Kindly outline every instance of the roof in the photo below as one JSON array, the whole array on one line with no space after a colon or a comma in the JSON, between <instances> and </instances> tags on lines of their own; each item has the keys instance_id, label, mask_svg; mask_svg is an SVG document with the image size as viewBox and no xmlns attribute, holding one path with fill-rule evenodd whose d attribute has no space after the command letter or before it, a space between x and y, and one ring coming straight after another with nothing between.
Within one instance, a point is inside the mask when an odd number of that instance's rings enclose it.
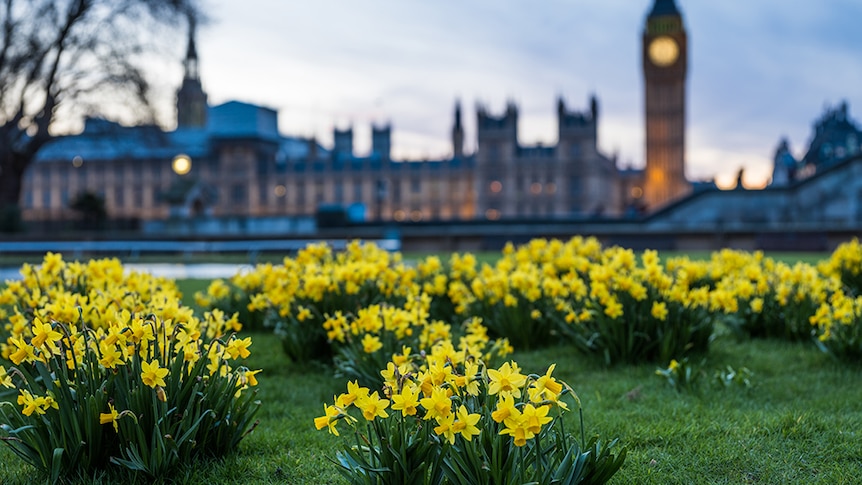
<instances>
[{"instance_id":1,"label":"roof","mask_svg":"<svg viewBox=\"0 0 862 485\"><path fill-rule=\"evenodd\" d=\"M168 132L155 125L124 126L116 122L100 118L90 118L85 121L84 130L79 134L56 137L39 151L36 158L37 162L69 160L79 156L86 161L99 161L161 159L170 159L181 153L194 157L205 156L209 152L211 139L251 138L277 142L282 156L288 158L303 158L309 153L309 140L293 137L283 137L278 133L277 112L269 108L233 101L209 108L206 128L184 127ZM327 151L317 143L318 153L326 155Z\"/></svg>"},{"instance_id":2,"label":"roof","mask_svg":"<svg viewBox=\"0 0 862 485\"><path fill-rule=\"evenodd\" d=\"M847 105L845 101L835 108L827 109L823 116L814 125L814 134L803 160L804 164L811 164L821 167L833 164L847 157L859 153L862 148L862 132L849 117Z\"/></svg>"},{"instance_id":3,"label":"roof","mask_svg":"<svg viewBox=\"0 0 862 485\"><path fill-rule=\"evenodd\" d=\"M279 140L277 112L273 109L237 101L231 101L220 105L209 108L207 130L211 136L222 138L245 138L249 137L273 140Z\"/></svg>"},{"instance_id":4,"label":"roof","mask_svg":"<svg viewBox=\"0 0 862 485\"><path fill-rule=\"evenodd\" d=\"M206 133L202 130L188 129L166 132L153 125L147 125L127 127L114 122L98 118L86 119L84 131L80 134L57 137L38 152L36 162L63 160L70 160L75 157L80 157L87 161L111 161L121 159L144 159L171 158L180 153L185 153L191 156L203 155L208 150Z\"/></svg>"},{"instance_id":5,"label":"roof","mask_svg":"<svg viewBox=\"0 0 862 485\"><path fill-rule=\"evenodd\" d=\"M680 15L680 12L676 5L674 0L656 0L652 8L647 17L669 16L676 15Z\"/></svg>"}]
</instances>

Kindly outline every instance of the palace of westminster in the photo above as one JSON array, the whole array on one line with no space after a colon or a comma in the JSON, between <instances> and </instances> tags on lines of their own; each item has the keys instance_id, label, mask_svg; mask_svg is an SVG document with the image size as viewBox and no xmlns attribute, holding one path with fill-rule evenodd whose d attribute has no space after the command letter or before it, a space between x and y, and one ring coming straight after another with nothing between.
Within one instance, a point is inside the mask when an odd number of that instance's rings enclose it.
<instances>
[{"instance_id":1,"label":"palace of westminster","mask_svg":"<svg viewBox=\"0 0 862 485\"><path fill-rule=\"evenodd\" d=\"M43 149L25 176L21 215L28 220L46 220L69 217L69 203L84 192L100 194L110 217L143 220L205 216L220 217L311 216L323 208L341 207L361 220L404 221L600 217L618 218L651 212L689 195L693 189L684 172L687 36L683 20L674 0L654 0L644 25L642 52L645 104L646 154L645 169L621 169L597 147L599 104L593 96L584 110L572 110L561 97L557 103L558 138L555 145L521 145L518 140L518 107L510 102L500 114L477 106L477 150L465 154L461 106L455 103L451 134L451 157L443 160L403 161L390 159L391 126L373 126L371 154L359 157L353 154L353 129L335 130L332 148L323 147L317 140L280 134L275 110L236 101L210 107L200 79L193 28L190 32L183 83L176 96L177 128L169 132L152 125L127 127L102 119L88 119L81 134L59 137ZM783 143L776 154L776 179L787 183L811 170L809 162L793 160ZM862 133L847 119L845 106L823 118L843 117L842 136L848 132L862 141Z\"/></svg>"}]
</instances>

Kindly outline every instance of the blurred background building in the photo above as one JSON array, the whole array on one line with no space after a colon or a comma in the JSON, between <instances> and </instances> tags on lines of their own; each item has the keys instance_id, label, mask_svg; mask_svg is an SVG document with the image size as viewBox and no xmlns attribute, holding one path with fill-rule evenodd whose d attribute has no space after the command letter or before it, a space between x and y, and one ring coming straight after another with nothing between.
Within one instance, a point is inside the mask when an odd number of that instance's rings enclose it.
<instances>
[{"instance_id":1,"label":"blurred background building","mask_svg":"<svg viewBox=\"0 0 862 485\"><path fill-rule=\"evenodd\" d=\"M371 153L358 157L354 152L353 126L335 128L333 146L323 146L315 139L281 134L276 110L235 100L210 107L199 72L194 25L190 26L184 78L176 94L177 128L167 132L156 126L126 126L104 119L87 119L82 133L59 137L40 152L25 176L22 215L27 222L71 219L76 202L85 196L103 201L107 217L137 224L143 221L206 218L308 217L325 215L355 221L447 221L539 219L634 218L649 214L685 214L686 222L709 221L714 209L679 209L689 203L692 208L704 206L700 192L717 191L712 183L690 183L685 174L687 35L682 16L674 0L655 0L646 16L642 36L646 157L644 169L622 169L615 158L598 150L600 110L598 98L590 96L583 110L572 110L561 96L557 101L557 143L521 145L518 133L518 106L510 101L499 114L483 105L476 106L477 128L476 151L466 154L461 104L455 101L451 134L451 157L435 160L392 160L391 154L392 125L372 126ZM816 122L806 157L796 161L784 139L776 152L772 188L792 186L859 154L862 134L849 117L847 104L829 110ZM738 210L745 215L745 204L760 204L748 196Z\"/></svg>"}]
</instances>

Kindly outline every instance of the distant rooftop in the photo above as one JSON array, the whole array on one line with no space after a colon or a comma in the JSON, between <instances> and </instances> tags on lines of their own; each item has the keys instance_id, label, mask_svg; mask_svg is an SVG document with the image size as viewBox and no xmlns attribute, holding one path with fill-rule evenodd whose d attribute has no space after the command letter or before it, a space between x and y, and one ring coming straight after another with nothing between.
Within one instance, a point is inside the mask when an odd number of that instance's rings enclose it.
<instances>
[{"instance_id":1,"label":"distant rooftop","mask_svg":"<svg viewBox=\"0 0 862 485\"><path fill-rule=\"evenodd\" d=\"M238 101L231 101L209 108L207 131L214 137L227 138L242 138L249 137L275 140L279 139L277 116L277 112L272 109Z\"/></svg>"}]
</instances>

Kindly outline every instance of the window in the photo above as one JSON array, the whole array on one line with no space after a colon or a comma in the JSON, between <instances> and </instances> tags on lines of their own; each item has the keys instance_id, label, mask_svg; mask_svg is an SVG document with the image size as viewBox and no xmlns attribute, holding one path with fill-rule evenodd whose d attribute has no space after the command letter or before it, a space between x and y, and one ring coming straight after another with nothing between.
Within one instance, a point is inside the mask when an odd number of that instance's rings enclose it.
<instances>
[{"instance_id":1,"label":"window","mask_svg":"<svg viewBox=\"0 0 862 485\"><path fill-rule=\"evenodd\" d=\"M362 194L362 184L361 180L355 180L354 183L354 189L353 187L354 195L354 201L357 202L361 202L363 201Z\"/></svg>"},{"instance_id":2,"label":"window","mask_svg":"<svg viewBox=\"0 0 862 485\"><path fill-rule=\"evenodd\" d=\"M260 156L257 161L257 171L258 175L264 176L269 173L269 161L265 156Z\"/></svg>"},{"instance_id":3,"label":"window","mask_svg":"<svg viewBox=\"0 0 862 485\"><path fill-rule=\"evenodd\" d=\"M394 203L400 203L401 199L401 187L400 180L396 180L392 184L392 199Z\"/></svg>"},{"instance_id":4,"label":"window","mask_svg":"<svg viewBox=\"0 0 862 485\"><path fill-rule=\"evenodd\" d=\"M133 191L134 205L135 209L141 209L144 205L144 195L142 187L136 186Z\"/></svg>"},{"instance_id":5,"label":"window","mask_svg":"<svg viewBox=\"0 0 862 485\"><path fill-rule=\"evenodd\" d=\"M325 198L324 195L324 187L322 182L316 182L315 185L315 200L318 204L319 203L323 202Z\"/></svg>"},{"instance_id":6,"label":"window","mask_svg":"<svg viewBox=\"0 0 862 485\"><path fill-rule=\"evenodd\" d=\"M51 194L49 190L48 190L46 186L42 191L42 207L45 208L50 208L51 206Z\"/></svg>"},{"instance_id":7,"label":"window","mask_svg":"<svg viewBox=\"0 0 862 485\"><path fill-rule=\"evenodd\" d=\"M343 182L339 180L334 182L334 198L335 203L340 204L343 202L344 195Z\"/></svg>"},{"instance_id":8,"label":"window","mask_svg":"<svg viewBox=\"0 0 862 485\"><path fill-rule=\"evenodd\" d=\"M263 206L267 205L268 201L268 186L265 184L259 184L258 191L259 201L259 205Z\"/></svg>"},{"instance_id":9,"label":"window","mask_svg":"<svg viewBox=\"0 0 862 485\"><path fill-rule=\"evenodd\" d=\"M300 182L296 187L296 204L301 210L305 204L305 186L303 182Z\"/></svg>"},{"instance_id":10,"label":"window","mask_svg":"<svg viewBox=\"0 0 862 485\"><path fill-rule=\"evenodd\" d=\"M411 178L411 190L413 193L417 193L421 192L421 179L417 176L415 176Z\"/></svg>"},{"instance_id":11,"label":"window","mask_svg":"<svg viewBox=\"0 0 862 485\"><path fill-rule=\"evenodd\" d=\"M230 199L233 204L238 204L245 205L246 201L246 189L245 185L241 184L234 184L231 188L231 195Z\"/></svg>"},{"instance_id":12,"label":"window","mask_svg":"<svg viewBox=\"0 0 862 485\"><path fill-rule=\"evenodd\" d=\"M581 184L579 178L575 176L571 176L569 179L569 192L570 196L575 197L580 196L581 192Z\"/></svg>"},{"instance_id":13,"label":"window","mask_svg":"<svg viewBox=\"0 0 862 485\"><path fill-rule=\"evenodd\" d=\"M125 206L125 185L120 185L115 187L114 194L114 207L121 208Z\"/></svg>"}]
</instances>

